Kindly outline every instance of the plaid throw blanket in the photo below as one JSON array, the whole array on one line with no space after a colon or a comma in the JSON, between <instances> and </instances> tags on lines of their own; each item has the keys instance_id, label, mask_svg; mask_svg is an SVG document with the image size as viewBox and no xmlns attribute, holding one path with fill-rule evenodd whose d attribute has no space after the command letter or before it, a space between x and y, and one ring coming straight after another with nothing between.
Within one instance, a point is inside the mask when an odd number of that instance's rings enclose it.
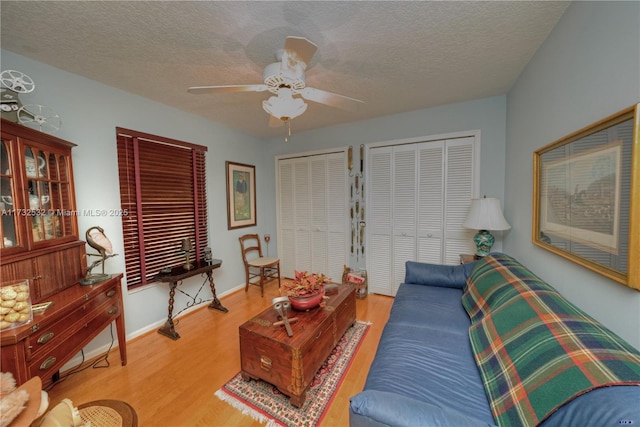
<instances>
[{"instance_id":1,"label":"plaid throw blanket","mask_svg":"<svg viewBox=\"0 0 640 427\"><path fill-rule=\"evenodd\" d=\"M464 307L471 307L470 316L474 319L469 331L472 347L486 390L494 417L500 426L535 426L543 421L562 405L582 394L599 387L618 385L640 385L640 353L620 338L566 300L559 293L536 277L512 258L502 254L488 257L475 268L469 278L463 299ZM516 280L521 273L524 280Z\"/></svg>"}]
</instances>

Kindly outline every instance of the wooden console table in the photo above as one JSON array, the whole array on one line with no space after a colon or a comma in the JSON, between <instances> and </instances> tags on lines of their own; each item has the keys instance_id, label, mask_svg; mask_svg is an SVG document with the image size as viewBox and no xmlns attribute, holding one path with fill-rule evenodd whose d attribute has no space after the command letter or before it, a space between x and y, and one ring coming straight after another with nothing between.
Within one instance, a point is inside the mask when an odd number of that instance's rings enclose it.
<instances>
[{"instance_id":1,"label":"wooden console table","mask_svg":"<svg viewBox=\"0 0 640 427\"><path fill-rule=\"evenodd\" d=\"M157 332L174 340L180 339L180 335L175 330L175 326L173 320L173 308L175 292L178 285L184 279L195 276L199 274L205 274L210 286L212 294L212 302L208 306L209 309L214 309L225 313L229 310L223 306L217 297L215 289L215 284L212 277L212 271L221 266L222 260L215 259L208 263L203 260L198 260L192 269L187 270L182 266L173 267L169 273L160 273L154 279L159 282L169 283L170 293L169 291L168 314L168 318L164 325ZM203 301L197 299L199 293L202 288L202 286L196 295L192 296L180 291L191 298L185 309Z\"/></svg>"}]
</instances>

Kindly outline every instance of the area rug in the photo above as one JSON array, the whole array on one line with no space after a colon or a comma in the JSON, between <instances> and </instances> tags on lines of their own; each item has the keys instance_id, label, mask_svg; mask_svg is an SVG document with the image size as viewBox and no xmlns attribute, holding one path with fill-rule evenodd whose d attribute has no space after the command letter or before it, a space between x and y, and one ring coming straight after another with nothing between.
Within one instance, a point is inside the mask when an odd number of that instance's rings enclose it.
<instances>
[{"instance_id":1,"label":"area rug","mask_svg":"<svg viewBox=\"0 0 640 427\"><path fill-rule=\"evenodd\" d=\"M267 423L267 427L284 426L302 426L313 427L318 425L324 416L352 361L369 329L369 324L357 320L353 327L349 328L340 340L325 362L318 371L307 392L305 401L301 408L297 408L289 403L289 398L272 385L260 380L244 381L239 373L215 393L217 397L262 423Z\"/></svg>"}]
</instances>

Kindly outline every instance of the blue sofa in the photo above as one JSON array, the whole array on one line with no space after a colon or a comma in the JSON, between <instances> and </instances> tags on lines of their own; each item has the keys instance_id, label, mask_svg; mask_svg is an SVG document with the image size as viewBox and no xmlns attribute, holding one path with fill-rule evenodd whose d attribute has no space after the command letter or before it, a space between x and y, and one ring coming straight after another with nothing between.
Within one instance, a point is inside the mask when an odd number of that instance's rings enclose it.
<instances>
[{"instance_id":1,"label":"blue sofa","mask_svg":"<svg viewBox=\"0 0 640 427\"><path fill-rule=\"evenodd\" d=\"M635 349L564 299L553 288L506 254L492 254L472 264L449 266L407 262L405 282L399 288L363 390L350 399L350 426L452 426L541 425L545 427L640 425L640 353ZM558 353L567 347L563 333L556 343L551 332L558 326L571 332L570 336L595 346L594 355L605 350L615 355L614 378L596 381L571 349L569 357ZM506 395L518 402L504 400L504 382L516 385ZM583 375L596 382L587 385ZM580 361L573 367L573 357Z\"/></svg>"}]
</instances>

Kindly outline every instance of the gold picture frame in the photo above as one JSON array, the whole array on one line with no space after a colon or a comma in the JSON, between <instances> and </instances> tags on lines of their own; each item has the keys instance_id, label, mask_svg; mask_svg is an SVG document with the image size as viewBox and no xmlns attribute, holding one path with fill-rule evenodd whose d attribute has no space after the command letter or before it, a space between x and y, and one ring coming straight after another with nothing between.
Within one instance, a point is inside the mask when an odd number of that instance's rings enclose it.
<instances>
[{"instance_id":1,"label":"gold picture frame","mask_svg":"<svg viewBox=\"0 0 640 427\"><path fill-rule=\"evenodd\" d=\"M640 183L640 147L639 112L640 104L636 104L539 149L534 152L534 177L532 242L537 245L629 287L640 291Z\"/></svg>"},{"instance_id":2,"label":"gold picture frame","mask_svg":"<svg viewBox=\"0 0 640 427\"><path fill-rule=\"evenodd\" d=\"M228 230L253 226L257 225L256 208L256 190L255 167L256 166L226 161L226 181Z\"/></svg>"}]
</instances>

